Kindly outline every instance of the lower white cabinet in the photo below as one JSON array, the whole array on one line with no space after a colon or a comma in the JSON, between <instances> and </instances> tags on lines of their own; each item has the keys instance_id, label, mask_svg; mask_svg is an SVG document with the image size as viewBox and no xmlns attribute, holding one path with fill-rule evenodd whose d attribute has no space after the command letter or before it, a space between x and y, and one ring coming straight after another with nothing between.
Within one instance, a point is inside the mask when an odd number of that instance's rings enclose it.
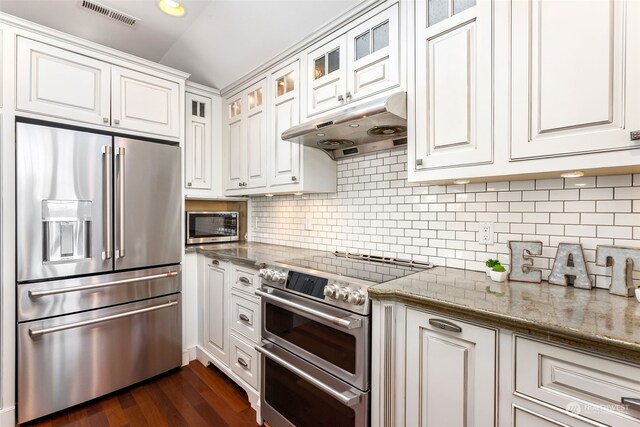
<instances>
[{"instance_id":1,"label":"lower white cabinet","mask_svg":"<svg viewBox=\"0 0 640 427\"><path fill-rule=\"evenodd\" d=\"M205 365L209 363L214 365L246 391L249 402L256 412L256 420L261 424L259 379L260 371L260 359L254 347L259 343L261 330L260 299L253 292L259 285L258 271L246 264L238 264L198 254L198 324L199 336L196 354L199 361Z\"/></svg>"},{"instance_id":2,"label":"lower white cabinet","mask_svg":"<svg viewBox=\"0 0 640 427\"><path fill-rule=\"evenodd\" d=\"M496 423L496 343L497 331L428 312L409 308L406 313L405 398L405 426L490 426Z\"/></svg>"}]
</instances>

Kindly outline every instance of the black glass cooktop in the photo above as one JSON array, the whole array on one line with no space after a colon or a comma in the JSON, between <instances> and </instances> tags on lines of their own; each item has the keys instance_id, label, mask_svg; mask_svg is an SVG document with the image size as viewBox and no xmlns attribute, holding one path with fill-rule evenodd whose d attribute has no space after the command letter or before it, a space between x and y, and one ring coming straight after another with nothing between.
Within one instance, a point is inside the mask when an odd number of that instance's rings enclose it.
<instances>
[{"instance_id":1,"label":"black glass cooktop","mask_svg":"<svg viewBox=\"0 0 640 427\"><path fill-rule=\"evenodd\" d=\"M433 267L433 264L416 262L391 258L373 257L352 254L338 253L329 253L326 255L320 255L290 260L283 262L293 269L296 267L315 270L321 273L329 273L341 275L347 278L352 278L367 281L374 283L382 283L422 271Z\"/></svg>"}]
</instances>

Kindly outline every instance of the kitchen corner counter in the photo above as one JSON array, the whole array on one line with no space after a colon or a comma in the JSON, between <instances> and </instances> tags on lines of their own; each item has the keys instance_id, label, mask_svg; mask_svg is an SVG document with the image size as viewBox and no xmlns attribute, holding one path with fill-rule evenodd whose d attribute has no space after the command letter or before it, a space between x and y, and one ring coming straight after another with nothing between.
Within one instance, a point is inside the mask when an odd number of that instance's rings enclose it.
<instances>
[{"instance_id":1,"label":"kitchen corner counter","mask_svg":"<svg viewBox=\"0 0 640 427\"><path fill-rule=\"evenodd\" d=\"M209 258L216 258L233 262L237 262L257 266L263 263L272 263L280 261L286 261L298 258L315 255L322 254L326 255L326 252L287 246L269 244L253 242L231 242L192 246L187 246L184 252L189 253L197 252Z\"/></svg>"},{"instance_id":2,"label":"kitchen corner counter","mask_svg":"<svg viewBox=\"0 0 640 427\"><path fill-rule=\"evenodd\" d=\"M636 362L640 362L640 303L634 298L626 298L609 294L605 289L588 290L554 285L517 282L492 282L484 273L444 267L431 269L369 288L370 297L377 300L390 299L493 326L500 327Z\"/></svg>"}]
</instances>

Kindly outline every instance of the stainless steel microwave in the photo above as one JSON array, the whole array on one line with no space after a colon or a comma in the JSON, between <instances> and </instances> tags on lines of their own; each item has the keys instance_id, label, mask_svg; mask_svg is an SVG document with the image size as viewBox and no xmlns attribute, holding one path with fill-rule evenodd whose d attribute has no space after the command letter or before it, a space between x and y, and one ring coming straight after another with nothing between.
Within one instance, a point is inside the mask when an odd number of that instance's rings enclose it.
<instances>
[{"instance_id":1,"label":"stainless steel microwave","mask_svg":"<svg viewBox=\"0 0 640 427\"><path fill-rule=\"evenodd\" d=\"M239 216L238 212L222 212L200 211L186 211L186 244L201 244L206 243L236 241L239 240L239 224L238 220Z\"/></svg>"}]
</instances>

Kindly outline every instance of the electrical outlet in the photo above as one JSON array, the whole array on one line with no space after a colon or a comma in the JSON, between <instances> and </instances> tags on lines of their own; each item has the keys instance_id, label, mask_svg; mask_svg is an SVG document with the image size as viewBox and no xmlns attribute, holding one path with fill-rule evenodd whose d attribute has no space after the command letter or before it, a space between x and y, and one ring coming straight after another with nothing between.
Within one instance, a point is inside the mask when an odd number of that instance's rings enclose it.
<instances>
[{"instance_id":1,"label":"electrical outlet","mask_svg":"<svg viewBox=\"0 0 640 427\"><path fill-rule=\"evenodd\" d=\"M259 229L259 217L256 216L255 219L254 225L254 229L257 230Z\"/></svg>"},{"instance_id":2,"label":"electrical outlet","mask_svg":"<svg viewBox=\"0 0 640 427\"><path fill-rule=\"evenodd\" d=\"M494 223L483 222L478 224L478 244L484 244L489 245L494 244Z\"/></svg>"},{"instance_id":3,"label":"electrical outlet","mask_svg":"<svg viewBox=\"0 0 640 427\"><path fill-rule=\"evenodd\" d=\"M304 228L305 230L310 231L312 230L313 221L312 216L311 214L307 214L305 217L305 221Z\"/></svg>"}]
</instances>

